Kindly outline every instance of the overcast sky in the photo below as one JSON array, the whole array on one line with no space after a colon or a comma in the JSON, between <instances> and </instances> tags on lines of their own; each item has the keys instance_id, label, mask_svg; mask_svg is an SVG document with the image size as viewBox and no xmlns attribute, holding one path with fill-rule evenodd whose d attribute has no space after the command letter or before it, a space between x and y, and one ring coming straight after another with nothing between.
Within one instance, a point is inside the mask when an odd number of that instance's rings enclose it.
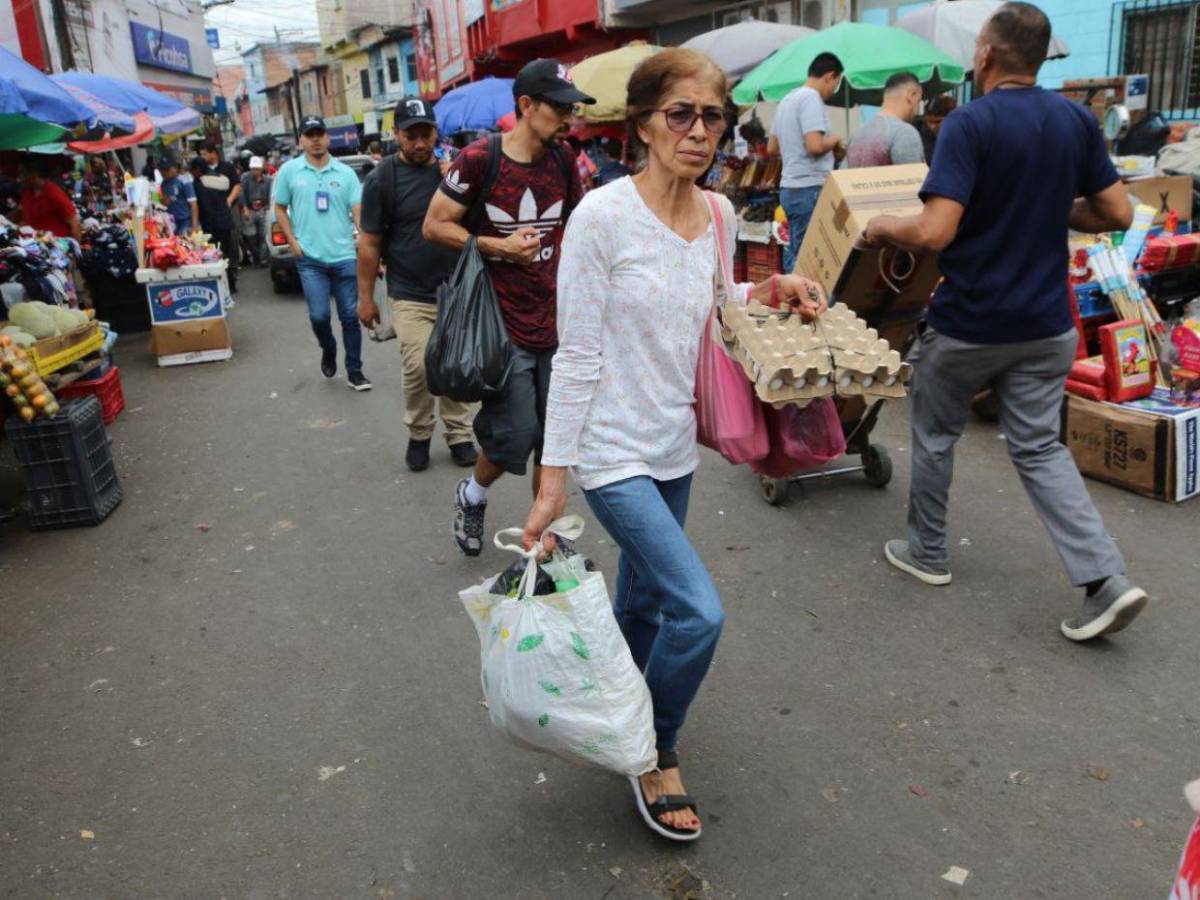
<instances>
[{"instance_id":1,"label":"overcast sky","mask_svg":"<svg viewBox=\"0 0 1200 900\"><path fill-rule=\"evenodd\" d=\"M240 52L249 49L255 42L274 42L276 38L275 27L279 28L280 37L285 40L317 39L317 22L316 3L332 0L235 0L234 3L209 10L206 15L207 26L219 28L221 48L213 52L218 65L240 62Z\"/></svg>"}]
</instances>

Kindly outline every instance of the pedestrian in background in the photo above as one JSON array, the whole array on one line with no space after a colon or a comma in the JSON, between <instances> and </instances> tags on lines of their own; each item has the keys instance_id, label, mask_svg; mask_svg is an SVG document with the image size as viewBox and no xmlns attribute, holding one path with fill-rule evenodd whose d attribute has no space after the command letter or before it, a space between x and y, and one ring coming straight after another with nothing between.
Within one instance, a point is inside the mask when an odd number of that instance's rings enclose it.
<instances>
[{"instance_id":1,"label":"pedestrian in background","mask_svg":"<svg viewBox=\"0 0 1200 900\"><path fill-rule=\"evenodd\" d=\"M199 170L193 164L194 189L196 194L202 228L220 248L227 263L227 274L231 292L236 294L240 252L235 234L234 207L242 190L235 167L230 163L221 159L215 144L206 141L201 147L199 159L200 163Z\"/></svg>"},{"instance_id":2,"label":"pedestrian in background","mask_svg":"<svg viewBox=\"0 0 1200 900\"><path fill-rule=\"evenodd\" d=\"M311 326L322 351L320 369L325 378L333 378L337 371L337 343L331 327L331 298L335 302L342 329L347 382L354 391L367 391L373 387L363 372L361 327L357 315L357 289L355 231L359 226L362 187L354 170L329 155L329 137L323 119L311 115L301 122L301 143L304 153L284 164L275 177L275 215L291 249L308 307Z\"/></svg>"},{"instance_id":3,"label":"pedestrian in background","mask_svg":"<svg viewBox=\"0 0 1200 900\"><path fill-rule=\"evenodd\" d=\"M540 489L524 529L524 545L531 550L566 506L568 466L597 518L621 549L614 604L617 619L653 698L659 769L632 780L637 805L649 828L673 840L695 840L702 831L695 801L685 793L675 750L679 731L711 661L725 616L716 587L684 530L693 473L699 463L694 408L696 373L702 337L715 303L783 300L811 320L825 308L818 285L797 275L778 275L758 284L727 284L736 242L736 216L725 197L709 194L721 211L722 229L718 231L705 195L695 182L711 165L726 124L727 77L708 57L689 49L666 49L642 62L629 79L627 103L630 136L646 153L645 169L587 194L568 225L558 277L558 345L551 378Z\"/></svg>"},{"instance_id":4,"label":"pedestrian in background","mask_svg":"<svg viewBox=\"0 0 1200 900\"><path fill-rule=\"evenodd\" d=\"M365 180L362 202L362 229L358 251L358 317L364 327L374 328L381 318L373 294L382 255L386 254L388 296L402 360L406 410L404 420L410 436L404 460L412 472L428 469L436 413L440 413L451 456L458 466L474 466L477 456L472 439L472 415L469 405L447 398L435 398L428 390L424 362L426 347L436 319L437 288L452 275L458 254L446 246L428 242L421 234L426 214L444 174L434 153L438 139L436 121L427 102L418 97L405 97L394 112L394 136L398 149L394 155L381 161Z\"/></svg>"},{"instance_id":5,"label":"pedestrian in background","mask_svg":"<svg viewBox=\"0 0 1200 900\"><path fill-rule=\"evenodd\" d=\"M833 134L826 103L837 92L845 68L834 54L825 52L817 55L810 64L806 83L792 91L780 102L773 122L768 154L782 156L780 202L788 219L789 244L784 251L783 267L785 272L791 272L822 188L835 163L845 156L842 138Z\"/></svg>"},{"instance_id":6,"label":"pedestrian in background","mask_svg":"<svg viewBox=\"0 0 1200 900\"><path fill-rule=\"evenodd\" d=\"M176 234L189 235L194 224L199 221L199 215L196 196L193 183L185 180L180 176L179 162L172 157L164 157L162 164L163 181L160 188L164 204L172 218Z\"/></svg>"},{"instance_id":7,"label":"pedestrian in background","mask_svg":"<svg viewBox=\"0 0 1200 900\"><path fill-rule=\"evenodd\" d=\"M892 74L885 84L882 106L877 114L852 136L846 150L846 167L854 168L924 163L924 150L918 130L911 124L915 118L922 98L921 86L916 76L908 72Z\"/></svg>"},{"instance_id":8,"label":"pedestrian in background","mask_svg":"<svg viewBox=\"0 0 1200 900\"><path fill-rule=\"evenodd\" d=\"M495 141L486 137L461 150L431 203L423 231L425 238L460 251L474 234L488 267L512 347L512 366L501 396L485 399L473 425L481 449L472 476L461 481L455 491L453 531L459 548L469 556L481 553L488 488L506 472L523 476L532 452L534 463L533 489L536 496L540 476L543 431L552 360L556 346L556 276L563 229L571 210L584 195L573 157L563 145L576 104L596 102L572 85L566 66L551 58L529 62L515 78L513 89L517 120L515 128ZM485 184L491 171L495 173L494 184Z\"/></svg>"},{"instance_id":9,"label":"pedestrian in background","mask_svg":"<svg viewBox=\"0 0 1200 900\"><path fill-rule=\"evenodd\" d=\"M621 142L615 139L607 139L602 146L603 153L595 178L597 186L602 186L611 182L632 174L630 170L623 162L623 150Z\"/></svg>"},{"instance_id":10,"label":"pedestrian in background","mask_svg":"<svg viewBox=\"0 0 1200 900\"><path fill-rule=\"evenodd\" d=\"M952 95L942 94L933 98L927 106L926 111L918 130L921 136L924 152L924 157L927 164L932 164L937 137L943 121L957 106L957 100Z\"/></svg>"},{"instance_id":11,"label":"pedestrian in background","mask_svg":"<svg viewBox=\"0 0 1200 900\"><path fill-rule=\"evenodd\" d=\"M241 176L241 193L243 225L242 232L251 264L261 266L266 264L267 251L265 227L267 210L270 204L272 179L264 173L264 160L258 156L252 156L249 161L249 171Z\"/></svg>"},{"instance_id":12,"label":"pedestrian in background","mask_svg":"<svg viewBox=\"0 0 1200 900\"><path fill-rule=\"evenodd\" d=\"M1094 506L1070 452L1058 439L1065 380L1075 358L1078 339L1068 301L1067 229L1090 233L1127 230L1134 217L1129 197L1112 164L1096 120L1087 108L1037 86L1037 75L1047 53L1052 27L1042 10L1024 2L1008 2L991 17L978 37L974 62L975 86L982 96L950 115L942 126L932 167L922 189L923 213L907 218L880 216L868 222L866 241L918 252L938 251L943 280L931 302L926 330L912 352L912 473L909 497L909 539L888 541L884 553L891 564L929 585L946 585L951 581L946 542L946 512L956 443L963 432L973 396L989 381L997 394L1007 450L1071 580L1086 591L1079 614L1061 623L1064 636L1077 642L1124 629L1147 604L1148 596L1125 576L1125 562Z\"/></svg>"}]
</instances>

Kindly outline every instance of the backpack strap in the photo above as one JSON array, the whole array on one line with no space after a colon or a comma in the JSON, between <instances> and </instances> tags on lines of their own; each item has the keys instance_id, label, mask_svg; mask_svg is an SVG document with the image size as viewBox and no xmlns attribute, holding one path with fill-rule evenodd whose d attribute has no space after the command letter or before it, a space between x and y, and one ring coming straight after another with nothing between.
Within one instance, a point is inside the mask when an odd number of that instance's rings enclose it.
<instances>
[{"instance_id":1,"label":"backpack strap","mask_svg":"<svg viewBox=\"0 0 1200 900\"><path fill-rule=\"evenodd\" d=\"M463 220L463 225L470 233L477 234L479 225L483 219L484 207L498 178L502 156L501 133L493 132L487 137L487 163L484 179L476 198Z\"/></svg>"},{"instance_id":2,"label":"backpack strap","mask_svg":"<svg viewBox=\"0 0 1200 900\"><path fill-rule=\"evenodd\" d=\"M556 143L550 150L557 162L564 179L565 186L564 213L563 217L564 225L580 199L574 195L574 187L575 183L573 162L561 143Z\"/></svg>"},{"instance_id":3,"label":"backpack strap","mask_svg":"<svg viewBox=\"0 0 1200 900\"><path fill-rule=\"evenodd\" d=\"M368 177L378 178L380 182L380 199L382 210L382 215L381 219L383 244L387 245L389 232L392 225L396 187L396 172L395 159L394 154L388 156L378 164Z\"/></svg>"}]
</instances>

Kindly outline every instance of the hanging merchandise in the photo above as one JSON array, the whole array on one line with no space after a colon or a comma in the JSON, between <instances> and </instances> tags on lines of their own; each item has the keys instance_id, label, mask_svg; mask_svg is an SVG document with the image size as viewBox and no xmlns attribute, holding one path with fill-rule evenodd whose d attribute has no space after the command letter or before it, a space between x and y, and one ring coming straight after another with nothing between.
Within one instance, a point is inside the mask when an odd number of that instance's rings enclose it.
<instances>
[{"instance_id":1,"label":"hanging merchandise","mask_svg":"<svg viewBox=\"0 0 1200 900\"><path fill-rule=\"evenodd\" d=\"M21 299L31 299L59 305L79 305L75 285L70 273L72 255L78 257L80 250L78 243L68 238L56 238L47 232L39 234L29 227L19 227L0 215L0 282L19 284L25 293ZM6 291L5 302L12 303Z\"/></svg>"},{"instance_id":2,"label":"hanging merchandise","mask_svg":"<svg viewBox=\"0 0 1200 900\"><path fill-rule=\"evenodd\" d=\"M92 278L104 273L114 278L132 278L138 267L136 253L132 235L123 224L101 224L97 218L88 218L82 224L83 229L82 252L79 265L85 276Z\"/></svg>"}]
</instances>

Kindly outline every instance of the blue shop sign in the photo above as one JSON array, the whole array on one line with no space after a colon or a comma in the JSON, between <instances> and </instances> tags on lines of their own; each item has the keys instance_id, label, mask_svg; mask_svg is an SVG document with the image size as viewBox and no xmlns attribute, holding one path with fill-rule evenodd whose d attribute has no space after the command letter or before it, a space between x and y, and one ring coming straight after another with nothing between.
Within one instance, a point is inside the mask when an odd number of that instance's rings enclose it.
<instances>
[{"instance_id":1,"label":"blue shop sign","mask_svg":"<svg viewBox=\"0 0 1200 900\"><path fill-rule=\"evenodd\" d=\"M152 28L137 22L130 22L135 59L141 65L188 73L193 71L189 43L186 38Z\"/></svg>"}]
</instances>

